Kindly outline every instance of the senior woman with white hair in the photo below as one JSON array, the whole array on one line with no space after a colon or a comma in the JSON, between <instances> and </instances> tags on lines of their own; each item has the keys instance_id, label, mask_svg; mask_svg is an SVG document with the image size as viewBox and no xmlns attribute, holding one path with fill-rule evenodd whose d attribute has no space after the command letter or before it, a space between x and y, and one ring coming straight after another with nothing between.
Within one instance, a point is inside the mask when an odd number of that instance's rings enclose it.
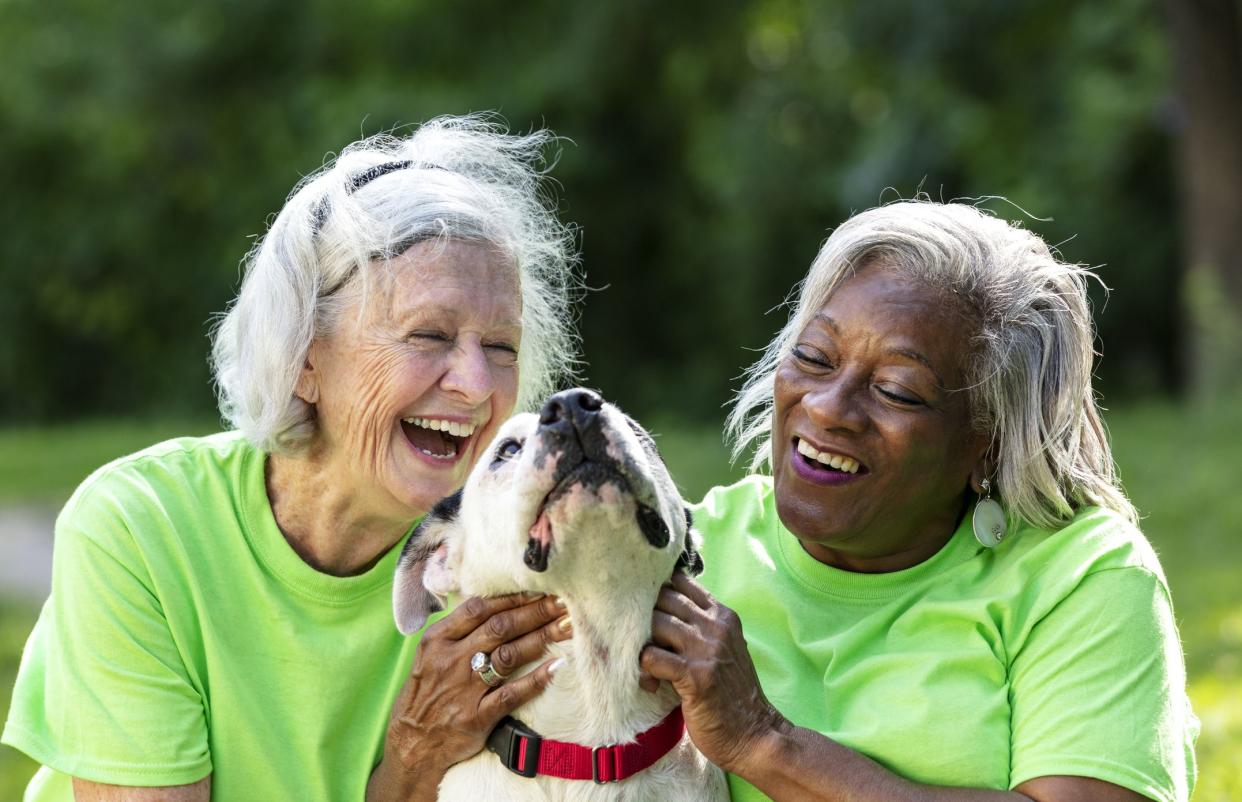
<instances>
[{"instance_id":1,"label":"senior woman with white hair","mask_svg":"<svg viewBox=\"0 0 1242 802\"><path fill-rule=\"evenodd\" d=\"M433 795L445 767L478 751L495 722L547 685L551 663L494 691L470 670L473 652L494 652L501 674L542 657L547 641L569 637L568 621L555 599L519 597L469 601L429 629L416 649L391 624L391 586L397 554L414 521L461 485L475 459L510 412L540 400L572 366L576 343L571 324L572 239L540 195L540 158L551 134L509 136L483 118L433 120L405 138L378 137L350 145L333 163L298 186L248 259L239 296L214 333L214 364L222 411L237 432L174 440L111 463L83 482L57 521L52 592L26 648L3 740L44 764L27 791L26 800L402 800Z\"/></svg>"},{"instance_id":2,"label":"senior woman with white hair","mask_svg":"<svg viewBox=\"0 0 1242 802\"><path fill-rule=\"evenodd\" d=\"M751 371L728 422L736 454L757 443L754 467L772 471L711 492L696 511L706 567L701 583L679 576L661 593L642 667L679 690L690 735L705 755L729 771L733 799L818 800L1187 800L1193 785L1196 722L1186 699L1183 663L1166 582L1155 554L1136 526L1136 512L1119 487L1091 385L1093 333L1085 287L1088 270L1060 262L1039 237L966 205L919 202L895 203L859 214L832 233L812 265L790 319Z\"/></svg>"}]
</instances>

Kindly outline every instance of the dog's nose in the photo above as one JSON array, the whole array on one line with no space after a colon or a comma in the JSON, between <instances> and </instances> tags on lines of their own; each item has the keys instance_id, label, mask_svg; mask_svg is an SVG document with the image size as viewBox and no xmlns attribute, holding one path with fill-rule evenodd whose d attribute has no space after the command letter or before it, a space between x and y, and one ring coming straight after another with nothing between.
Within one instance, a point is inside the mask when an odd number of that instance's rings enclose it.
<instances>
[{"instance_id":1,"label":"dog's nose","mask_svg":"<svg viewBox=\"0 0 1242 802\"><path fill-rule=\"evenodd\" d=\"M564 421L580 431L595 422L602 407L603 400L596 392L583 388L575 388L555 394L546 402L539 415L540 425L551 426Z\"/></svg>"}]
</instances>

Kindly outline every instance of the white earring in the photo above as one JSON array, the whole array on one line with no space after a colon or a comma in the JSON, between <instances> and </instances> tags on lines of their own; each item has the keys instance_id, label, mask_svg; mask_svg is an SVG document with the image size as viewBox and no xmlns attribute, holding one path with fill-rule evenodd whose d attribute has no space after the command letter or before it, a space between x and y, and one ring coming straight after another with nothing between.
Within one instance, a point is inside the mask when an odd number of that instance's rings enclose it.
<instances>
[{"instance_id":1,"label":"white earring","mask_svg":"<svg viewBox=\"0 0 1242 802\"><path fill-rule=\"evenodd\" d=\"M990 494L991 486L989 480L985 479L980 483L984 494L978 501L972 515L972 526L975 538L984 546L988 548L994 547L1003 540L1006 535L1006 517L1004 511L999 503L992 499Z\"/></svg>"}]
</instances>

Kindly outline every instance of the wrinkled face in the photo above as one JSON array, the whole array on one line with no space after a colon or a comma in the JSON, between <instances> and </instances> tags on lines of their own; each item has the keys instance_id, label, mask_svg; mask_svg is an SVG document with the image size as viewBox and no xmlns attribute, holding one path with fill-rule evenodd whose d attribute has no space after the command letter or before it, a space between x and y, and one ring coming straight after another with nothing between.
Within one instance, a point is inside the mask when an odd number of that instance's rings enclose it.
<instances>
[{"instance_id":1,"label":"wrinkled face","mask_svg":"<svg viewBox=\"0 0 1242 802\"><path fill-rule=\"evenodd\" d=\"M625 588L652 597L677 564L694 571L701 565L688 539L689 514L649 435L626 415L591 391L576 389L555 394L538 414L521 414L506 422L476 465L461 492L440 503L409 540L398 567L394 601L399 625L405 633L416 630L428 613L451 594L491 596L525 590L555 593L572 598L605 586Z\"/></svg>"},{"instance_id":2,"label":"wrinkled face","mask_svg":"<svg viewBox=\"0 0 1242 802\"><path fill-rule=\"evenodd\" d=\"M354 484L353 496L374 515L407 521L429 510L435 502L461 486L480 451L514 407L518 383L517 351L521 340L521 307L517 271L511 262L487 245L456 241L418 243L392 262L390 274L378 270L370 293L342 312L337 330L313 342L297 394L315 407L317 429L311 456L326 462L336 477Z\"/></svg>"},{"instance_id":3,"label":"wrinkled face","mask_svg":"<svg viewBox=\"0 0 1242 802\"><path fill-rule=\"evenodd\" d=\"M814 557L829 564L856 568L859 560L895 557L942 544L962 514L971 473L986 453L987 439L972 430L962 371L973 331L959 300L879 266L867 266L842 283L799 337L776 371L773 431L773 470L779 517Z\"/></svg>"}]
</instances>

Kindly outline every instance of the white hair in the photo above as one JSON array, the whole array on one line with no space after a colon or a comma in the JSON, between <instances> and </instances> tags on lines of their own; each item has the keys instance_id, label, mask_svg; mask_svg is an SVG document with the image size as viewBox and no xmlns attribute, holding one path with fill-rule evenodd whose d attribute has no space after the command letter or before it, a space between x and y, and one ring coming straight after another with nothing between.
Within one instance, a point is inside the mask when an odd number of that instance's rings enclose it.
<instances>
[{"instance_id":1,"label":"white hair","mask_svg":"<svg viewBox=\"0 0 1242 802\"><path fill-rule=\"evenodd\" d=\"M823 245L801 285L788 322L750 369L729 415L726 427L735 460L750 447L756 447L750 469L770 468L775 372L801 333L839 285L861 267L873 262L961 298L976 328L971 343L965 344L968 405L976 430L990 435L997 468L992 484L1011 515L1046 528L1068 520L1081 506L1096 505L1114 510L1133 522L1138 515L1118 484L1110 448L1091 384L1094 332L1086 290L1086 279L1096 277L1087 267L1062 263L1039 236L962 203L943 204L920 199L890 204L857 214L835 230Z\"/></svg>"},{"instance_id":2,"label":"white hair","mask_svg":"<svg viewBox=\"0 0 1242 802\"><path fill-rule=\"evenodd\" d=\"M551 199L543 193L545 150L557 138L545 129L526 135L510 135L488 115L435 118L404 137L380 135L351 144L335 159L297 185L265 235L246 256L244 277L238 296L213 331L212 363L222 416L253 443L266 452L294 452L314 434L313 409L293 393L313 338L331 331L344 304L371 285L371 266L382 266L418 242L449 239L489 243L518 269L522 308L517 409L530 409L575 373L578 343L571 307L579 287L573 232L556 219Z\"/></svg>"}]
</instances>

